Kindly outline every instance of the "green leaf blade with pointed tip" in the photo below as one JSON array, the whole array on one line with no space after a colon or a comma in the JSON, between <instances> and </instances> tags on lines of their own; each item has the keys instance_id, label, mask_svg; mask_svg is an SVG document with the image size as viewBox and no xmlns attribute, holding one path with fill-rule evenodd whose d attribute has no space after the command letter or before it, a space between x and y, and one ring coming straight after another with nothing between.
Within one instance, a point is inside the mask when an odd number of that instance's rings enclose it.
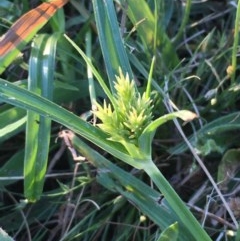
<instances>
[{"instance_id":1,"label":"green leaf blade with pointed tip","mask_svg":"<svg viewBox=\"0 0 240 241\"><path fill-rule=\"evenodd\" d=\"M8 82L0 78L0 99L8 103L25 109L34 111L59 123L72 130L76 133L80 135L116 157L123 160L127 163L141 169L141 163L136 162L133 158L128 155L125 149L121 144L117 143L107 140L108 136L99 129L84 121L80 118L72 113L64 109L58 105L44 98L25 89Z\"/></svg>"},{"instance_id":2,"label":"green leaf blade with pointed tip","mask_svg":"<svg viewBox=\"0 0 240 241\"><path fill-rule=\"evenodd\" d=\"M166 228L162 233L157 241L177 241L179 232L178 225L177 221L176 223L173 224Z\"/></svg>"},{"instance_id":3,"label":"green leaf blade with pointed tip","mask_svg":"<svg viewBox=\"0 0 240 241\"><path fill-rule=\"evenodd\" d=\"M45 117L33 111L28 110L27 115L26 136L24 166L24 192L25 196L28 200L33 202L39 199L43 189L44 179L46 171L48 159L49 147L51 131L51 119ZM30 57L29 70L29 90L51 100L53 95L54 69L56 47L59 36L59 34L49 36L47 35L40 35L34 39L32 46L32 52Z\"/></svg>"},{"instance_id":4,"label":"green leaf blade with pointed tip","mask_svg":"<svg viewBox=\"0 0 240 241\"><path fill-rule=\"evenodd\" d=\"M158 118L148 125L144 130L142 134L139 139L139 144L140 148L150 155L151 153L151 146L154 135L157 128L167 122L167 121L172 120L175 118L179 118L185 121L189 121L197 117L198 116L194 113L190 111L186 110L182 110L180 111L179 111L167 114Z\"/></svg>"},{"instance_id":5,"label":"green leaf blade with pointed tip","mask_svg":"<svg viewBox=\"0 0 240 241\"><path fill-rule=\"evenodd\" d=\"M119 68L120 66L124 73L128 73L131 79L133 79L133 75L126 52L124 47L122 38L120 34L119 27L117 19L116 14L112 0L105 0L107 1L99 0L93 0L94 12L96 20L97 27L98 29L99 39L102 51L103 57L105 61L106 68L111 89L114 94L115 90L114 87L115 75L119 73Z\"/></svg>"}]
</instances>

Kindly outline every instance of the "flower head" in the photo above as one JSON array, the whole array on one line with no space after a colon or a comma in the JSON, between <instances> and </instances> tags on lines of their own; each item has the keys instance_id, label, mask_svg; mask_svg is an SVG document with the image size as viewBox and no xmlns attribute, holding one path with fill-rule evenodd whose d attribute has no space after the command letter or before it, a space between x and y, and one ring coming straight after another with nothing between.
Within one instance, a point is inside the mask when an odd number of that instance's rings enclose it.
<instances>
[{"instance_id":1,"label":"flower head","mask_svg":"<svg viewBox=\"0 0 240 241\"><path fill-rule=\"evenodd\" d=\"M140 95L135 87L134 81L129 79L129 75L124 76L121 70L120 71L119 76L116 76L115 88L116 90L114 97L116 105L113 111L112 106L104 101L103 106L97 104L98 109L93 113L103 122L98 125L102 130L109 134L111 140L121 142L122 140L138 145L138 139L145 128L152 120L152 102L150 98L146 97L146 94Z\"/></svg>"}]
</instances>

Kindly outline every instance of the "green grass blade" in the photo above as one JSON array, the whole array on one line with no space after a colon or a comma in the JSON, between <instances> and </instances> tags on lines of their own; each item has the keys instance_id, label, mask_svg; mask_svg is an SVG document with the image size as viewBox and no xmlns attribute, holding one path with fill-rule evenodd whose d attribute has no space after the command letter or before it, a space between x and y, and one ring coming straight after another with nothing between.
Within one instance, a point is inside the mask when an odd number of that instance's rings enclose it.
<instances>
[{"instance_id":1,"label":"green grass blade","mask_svg":"<svg viewBox=\"0 0 240 241\"><path fill-rule=\"evenodd\" d=\"M101 47L103 56L105 61L106 68L108 75L110 86L113 93L115 92L114 85L113 81L115 81L115 75L119 73L119 68L120 66L124 73L128 73L131 79L133 79L133 75L130 66L120 33L115 10L113 4L113 0L105 0L107 1L99 0L93 0L94 11L99 37Z\"/></svg>"},{"instance_id":2,"label":"green grass blade","mask_svg":"<svg viewBox=\"0 0 240 241\"><path fill-rule=\"evenodd\" d=\"M41 116L37 113L29 110L27 114L26 139L26 143L24 163L24 193L26 198L30 201L34 201L39 199L42 192L46 170L48 158L49 146L51 130L51 119ZM32 45L32 51L29 66L29 90L33 92L37 93L46 98L52 100L53 92L54 69L56 46L59 35L54 34L50 36L44 35L39 35L34 41Z\"/></svg>"},{"instance_id":3,"label":"green grass blade","mask_svg":"<svg viewBox=\"0 0 240 241\"><path fill-rule=\"evenodd\" d=\"M149 155L151 155L151 146L153 138L155 134L156 129L160 126L167 122L176 118L179 118L185 121L189 121L197 117L195 113L186 110L182 110L180 111L179 111L167 114L160 117L150 123L144 130L139 139L139 144L141 149L146 153Z\"/></svg>"},{"instance_id":4,"label":"green grass blade","mask_svg":"<svg viewBox=\"0 0 240 241\"><path fill-rule=\"evenodd\" d=\"M192 0L187 0L186 2L184 15L182 19L182 21L177 34L174 39L174 42L176 45L183 35L184 31L186 28L187 23L189 19L190 12L192 3Z\"/></svg>"},{"instance_id":5,"label":"green grass blade","mask_svg":"<svg viewBox=\"0 0 240 241\"><path fill-rule=\"evenodd\" d=\"M90 66L87 63L87 72L88 78L89 92L92 108L93 109L94 109L97 101L95 87L94 83L93 74ZM92 54L92 36L91 31L88 31L86 34L85 40L86 42L86 54L89 60L91 60Z\"/></svg>"},{"instance_id":6,"label":"green grass blade","mask_svg":"<svg viewBox=\"0 0 240 241\"><path fill-rule=\"evenodd\" d=\"M108 136L97 128L79 118L79 117L48 100L31 92L6 81L0 78L0 98L4 101L13 105L18 106L25 109L32 110L43 116L47 117L65 126L80 135L87 139L101 148L106 151L118 158L137 168L141 168L142 165L134 160L129 155L125 154L127 152L122 145L111 141L107 140Z\"/></svg>"},{"instance_id":7,"label":"green grass blade","mask_svg":"<svg viewBox=\"0 0 240 241\"><path fill-rule=\"evenodd\" d=\"M105 82L99 73L93 65L92 63L85 53L78 47L74 41L72 41L69 37L65 35L65 37L69 42L77 51L80 54L87 64L88 67L92 72L98 81L102 88L112 104L115 105L116 105L115 101L112 94L105 83Z\"/></svg>"},{"instance_id":8,"label":"green grass blade","mask_svg":"<svg viewBox=\"0 0 240 241\"><path fill-rule=\"evenodd\" d=\"M208 235L204 229L202 228L200 224L180 198L176 193L164 176L162 174L158 168L152 161L149 162L145 164L147 165L144 168L145 171L149 176L162 193L171 207L179 216L179 217L188 229L188 230L196 240L201 241L211 241L210 237Z\"/></svg>"},{"instance_id":9,"label":"green grass blade","mask_svg":"<svg viewBox=\"0 0 240 241\"><path fill-rule=\"evenodd\" d=\"M23 130L26 122L26 111L22 109L15 107L2 111L0 109L0 118L1 122L0 123L0 143L1 143L6 140Z\"/></svg>"},{"instance_id":10,"label":"green grass blade","mask_svg":"<svg viewBox=\"0 0 240 241\"><path fill-rule=\"evenodd\" d=\"M234 39L232 53L232 64L231 62L232 68L231 79L231 83L234 84L236 75L237 65L237 57L239 42L239 30L240 12L240 3L238 0L237 10L235 20L234 33Z\"/></svg>"},{"instance_id":11,"label":"green grass blade","mask_svg":"<svg viewBox=\"0 0 240 241\"><path fill-rule=\"evenodd\" d=\"M63 8L60 8L53 16L49 21L50 26L51 24L52 30L55 34L57 32L64 33L66 28L65 21L65 16Z\"/></svg>"},{"instance_id":12,"label":"green grass blade","mask_svg":"<svg viewBox=\"0 0 240 241\"><path fill-rule=\"evenodd\" d=\"M80 139L75 135L71 136L71 141L74 147L81 153L92 163L98 168L98 172L99 174L97 178L99 182L107 188L112 191L117 191L126 198L133 203L146 215L163 229L167 228L173 223L177 221L179 225L179 240L193 240L191 234L188 230L184 223L181 222L181 221L173 211L172 208L167 205L158 203L158 200L162 195L141 181L139 180L130 173L128 173L109 161L97 152L92 149L88 146Z\"/></svg>"}]
</instances>

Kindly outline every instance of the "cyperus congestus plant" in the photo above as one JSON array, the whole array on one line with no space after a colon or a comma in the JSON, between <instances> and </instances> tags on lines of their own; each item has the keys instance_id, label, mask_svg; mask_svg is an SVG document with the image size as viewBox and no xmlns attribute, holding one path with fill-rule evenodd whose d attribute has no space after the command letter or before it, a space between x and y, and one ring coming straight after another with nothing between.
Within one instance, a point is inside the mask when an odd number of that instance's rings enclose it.
<instances>
[{"instance_id":1,"label":"cyperus congestus plant","mask_svg":"<svg viewBox=\"0 0 240 241\"><path fill-rule=\"evenodd\" d=\"M115 102L115 109L112 108L111 104L108 104L104 99L103 107L99 104L97 104L97 111L94 112L98 118L103 122L98 125L102 130L109 134L112 141L122 142L122 141L131 143L138 146L138 139L141 135L146 126L152 121L152 110L151 101L149 97L147 97L145 93L141 96L135 88L134 82L129 80L128 73L125 77L122 72L120 70L120 75L116 77L115 88L116 92L113 98Z\"/></svg>"},{"instance_id":2,"label":"cyperus congestus plant","mask_svg":"<svg viewBox=\"0 0 240 241\"><path fill-rule=\"evenodd\" d=\"M168 121L178 117L186 121L191 120L196 117L196 114L186 110L170 113L153 120L152 109L153 109L152 100L150 99L150 95L145 92L141 95L136 89L134 80L130 80L128 74L124 75L120 68L119 76L116 76L115 89L116 90L111 99L112 103L107 103L104 99L103 106L97 103L97 109L93 113L103 122L97 125L105 132L109 134L109 139L123 144L131 156L137 159L151 159L151 144L156 128Z\"/></svg>"},{"instance_id":3,"label":"cyperus congestus plant","mask_svg":"<svg viewBox=\"0 0 240 241\"><path fill-rule=\"evenodd\" d=\"M115 93L110 97L111 103L103 102L103 106L96 104L98 109L93 112L101 121L101 123L96 125L109 135L109 140L121 143L126 149L128 153L135 161L133 162L124 161L137 168L142 169L147 173L159 189L169 204L173 211L177 214L184 225L187 225L188 229L196 240L211 240L210 238L192 214L185 205L154 163L152 159L152 153L151 145L155 132L158 127L166 122L175 118L180 118L185 121L189 121L197 117L196 114L186 110L179 111L167 114L154 120L152 113L153 106L150 97L150 92L145 92L141 95L137 90L133 80L130 81L128 74L124 75L121 70L120 70L115 83Z\"/></svg>"}]
</instances>

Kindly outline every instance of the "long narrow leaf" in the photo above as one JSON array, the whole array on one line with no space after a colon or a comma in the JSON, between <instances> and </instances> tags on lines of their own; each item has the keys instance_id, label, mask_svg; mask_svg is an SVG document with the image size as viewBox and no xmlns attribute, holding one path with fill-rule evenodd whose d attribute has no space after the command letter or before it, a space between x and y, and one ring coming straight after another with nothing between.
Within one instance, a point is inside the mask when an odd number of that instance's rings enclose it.
<instances>
[{"instance_id":1,"label":"long narrow leaf","mask_svg":"<svg viewBox=\"0 0 240 241\"><path fill-rule=\"evenodd\" d=\"M39 199L42 192L48 159L49 145L51 129L51 119L41 116L37 113L29 110L27 114L26 139L26 143L24 165L24 189L25 197L30 201L34 201ZM32 47L32 52L29 65L29 90L39 94L40 90L40 95L48 99L52 100L53 92L53 78L55 58L56 46L59 35L55 34L50 36L44 35L39 35L34 41Z\"/></svg>"},{"instance_id":2,"label":"long narrow leaf","mask_svg":"<svg viewBox=\"0 0 240 241\"><path fill-rule=\"evenodd\" d=\"M101 47L109 79L110 86L113 93L115 92L114 85L115 75L119 73L119 68L120 66L124 73L128 73L131 79L133 79L133 75L130 66L120 33L116 15L112 0L107 0L105 1L101 0L93 0L94 11L99 37Z\"/></svg>"},{"instance_id":3,"label":"long narrow leaf","mask_svg":"<svg viewBox=\"0 0 240 241\"><path fill-rule=\"evenodd\" d=\"M20 19L16 21L6 34L1 37L0 42L0 73L2 73L5 69L14 59L19 54L21 50L33 37L47 22L54 14L57 10L66 4L69 0L52 0L51 2L47 2L43 3L34 9L30 11L23 15Z\"/></svg>"},{"instance_id":4,"label":"long narrow leaf","mask_svg":"<svg viewBox=\"0 0 240 241\"><path fill-rule=\"evenodd\" d=\"M139 180L130 173L128 173L123 170L109 161L101 155L92 149L88 146L75 135L73 133L69 133L70 140L75 148L80 152L91 162L98 168L98 173L97 180L104 186L112 191L117 191L126 198L133 203L146 215L158 225L159 225L161 229L164 229L174 222L178 222L180 227L179 240L193 240L193 238L185 226L170 207L169 207L164 200L163 203L158 203L161 194L154 190L141 181Z\"/></svg>"},{"instance_id":5,"label":"long narrow leaf","mask_svg":"<svg viewBox=\"0 0 240 241\"><path fill-rule=\"evenodd\" d=\"M4 80L0 78L0 99L6 102L22 108L35 111L41 115L49 118L63 125L92 142L116 157L120 159L137 168L141 168L143 166L128 155L122 145L111 141L107 140L107 135L97 128L84 121L77 116L54 103L27 90L17 86Z\"/></svg>"},{"instance_id":6,"label":"long narrow leaf","mask_svg":"<svg viewBox=\"0 0 240 241\"><path fill-rule=\"evenodd\" d=\"M78 47L76 43L70 39L66 34L65 37L69 42L77 51L85 61L87 63L89 70L90 68L92 72L98 81L102 88L112 104L115 105L116 105L115 101L112 94L108 88L105 82L99 73L93 65L92 63L84 52Z\"/></svg>"},{"instance_id":7,"label":"long narrow leaf","mask_svg":"<svg viewBox=\"0 0 240 241\"><path fill-rule=\"evenodd\" d=\"M179 118L185 121L190 121L198 116L194 113L186 110L181 110L183 111L179 111L167 114L160 117L155 120L146 127L143 132L139 139L139 144L141 148L142 149L147 153L150 155L151 153L151 145L155 132L157 128L165 123L170 120L172 120L175 118Z\"/></svg>"}]
</instances>

